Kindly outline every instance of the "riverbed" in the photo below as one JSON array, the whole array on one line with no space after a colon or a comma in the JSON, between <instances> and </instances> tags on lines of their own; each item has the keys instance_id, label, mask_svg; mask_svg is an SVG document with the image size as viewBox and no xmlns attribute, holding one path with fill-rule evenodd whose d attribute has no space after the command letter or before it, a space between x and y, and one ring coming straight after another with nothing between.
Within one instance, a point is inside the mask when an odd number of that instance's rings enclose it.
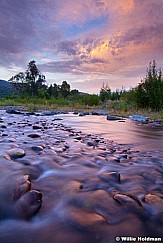
<instances>
[{"instance_id":1,"label":"riverbed","mask_svg":"<svg viewBox=\"0 0 163 243\"><path fill-rule=\"evenodd\" d=\"M150 237L154 239L163 239L163 166L162 129L157 127L149 127L139 124L127 119L123 122L115 121L107 121L105 116L88 116L80 117L71 113L47 116L37 112L33 115L19 114L9 114L4 111L0 111L0 231L0 243L7 243L46 243L65 243L65 241L73 243L87 243L91 242L104 243L112 243L124 236L136 237Z\"/></svg>"}]
</instances>

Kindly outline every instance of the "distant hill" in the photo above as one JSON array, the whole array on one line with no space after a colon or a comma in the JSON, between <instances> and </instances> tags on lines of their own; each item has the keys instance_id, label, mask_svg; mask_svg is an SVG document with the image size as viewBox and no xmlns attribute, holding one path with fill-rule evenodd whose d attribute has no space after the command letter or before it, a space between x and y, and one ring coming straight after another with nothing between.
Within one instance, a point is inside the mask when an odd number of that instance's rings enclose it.
<instances>
[{"instance_id":1,"label":"distant hill","mask_svg":"<svg viewBox=\"0 0 163 243\"><path fill-rule=\"evenodd\" d=\"M2 98L13 93L14 89L13 90L13 85L9 82L4 80L0 80L0 98Z\"/></svg>"}]
</instances>

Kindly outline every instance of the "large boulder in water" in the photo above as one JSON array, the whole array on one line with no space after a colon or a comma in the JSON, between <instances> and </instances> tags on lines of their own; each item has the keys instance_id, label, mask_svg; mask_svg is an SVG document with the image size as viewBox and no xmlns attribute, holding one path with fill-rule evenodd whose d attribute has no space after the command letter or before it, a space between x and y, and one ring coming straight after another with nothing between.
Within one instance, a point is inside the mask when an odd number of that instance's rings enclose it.
<instances>
[{"instance_id":1,"label":"large boulder in water","mask_svg":"<svg viewBox=\"0 0 163 243\"><path fill-rule=\"evenodd\" d=\"M107 120L114 121L118 120L122 120L123 122L124 119L120 117L113 115L107 115Z\"/></svg>"},{"instance_id":2,"label":"large boulder in water","mask_svg":"<svg viewBox=\"0 0 163 243\"><path fill-rule=\"evenodd\" d=\"M8 108L6 111L7 113L12 114L23 114L23 113L13 108Z\"/></svg>"},{"instance_id":3,"label":"large boulder in water","mask_svg":"<svg viewBox=\"0 0 163 243\"><path fill-rule=\"evenodd\" d=\"M139 122L144 123L148 122L149 118L145 116L141 115L133 114L135 115L130 115L129 118L130 119L134 121L135 121Z\"/></svg>"}]
</instances>

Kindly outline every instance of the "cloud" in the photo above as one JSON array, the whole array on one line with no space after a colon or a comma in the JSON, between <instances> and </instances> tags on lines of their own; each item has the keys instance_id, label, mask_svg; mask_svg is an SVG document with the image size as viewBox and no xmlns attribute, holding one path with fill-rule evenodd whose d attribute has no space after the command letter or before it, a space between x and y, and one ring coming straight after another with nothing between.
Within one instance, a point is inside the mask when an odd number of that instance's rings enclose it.
<instances>
[{"instance_id":1,"label":"cloud","mask_svg":"<svg viewBox=\"0 0 163 243\"><path fill-rule=\"evenodd\" d=\"M93 86L93 81L85 79L85 75L89 75L94 81L100 82L103 74L103 80L112 74L112 82L117 85L122 86L122 82L127 83L128 78L138 79L145 71L148 64L151 60L155 59L159 66L163 64L162 54L163 48L162 40L163 38L163 6L162 1L149 0L144 1L140 0L89 0L85 1L79 0L62 0L58 1L50 0L15 0L13 5L13 0L0 0L0 53L1 57L0 62L0 68L3 68L3 75L6 67L6 75L21 69L25 69L28 62L34 58L37 62L42 72L53 74L58 76L63 74L74 77L78 80L79 75L81 81L83 75L83 82L90 82Z\"/></svg>"},{"instance_id":2,"label":"cloud","mask_svg":"<svg viewBox=\"0 0 163 243\"><path fill-rule=\"evenodd\" d=\"M49 14L50 9L52 1L38 0L27 0L29 1L21 0L23 1L15 0L13 5L13 0L0 0L0 14L1 18L0 25L0 45L1 65L6 66L10 65L14 63L20 65L23 60L23 62L27 61L28 57L33 52L39 51L40 48L47 48L46 46L60 37L56 25L51 24L47 30L47 24L50 23Z\"/></svg>"}]
</instances>

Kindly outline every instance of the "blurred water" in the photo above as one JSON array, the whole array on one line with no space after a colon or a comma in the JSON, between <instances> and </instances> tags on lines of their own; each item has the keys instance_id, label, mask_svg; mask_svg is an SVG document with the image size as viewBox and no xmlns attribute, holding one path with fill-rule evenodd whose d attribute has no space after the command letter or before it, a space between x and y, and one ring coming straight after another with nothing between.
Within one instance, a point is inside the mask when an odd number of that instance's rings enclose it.
<instances>
[{"instance_id":1,"label":"blurred water","mask_svg":"<svg viewBox=\"0 0 163 243\"><path fill-rule=\"evenodd\" d=\"M113 121L108 121L105 116L100 116L90 115L81 117L77 115L69 114L62 115L58 115L64 120L60 121L64 124L69 125L86 133L93 133L101 136L107 139L112 140L121 144L130 144L140 150L148 151L163 150L163 128L159 127L150 127L145 125L141 125L129 119L126 119L125 122Z\"/></svg>"}]
</instances>

